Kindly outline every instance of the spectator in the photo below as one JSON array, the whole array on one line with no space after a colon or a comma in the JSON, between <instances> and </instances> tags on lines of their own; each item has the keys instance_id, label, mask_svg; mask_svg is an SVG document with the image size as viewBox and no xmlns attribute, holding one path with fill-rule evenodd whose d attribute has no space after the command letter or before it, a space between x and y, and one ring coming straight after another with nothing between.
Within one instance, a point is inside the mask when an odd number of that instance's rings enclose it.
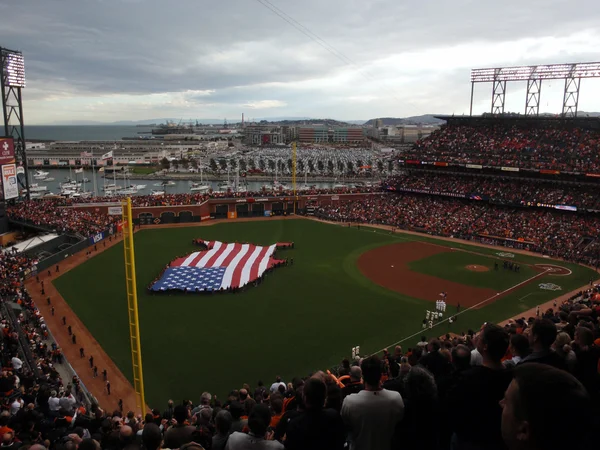
<instances>
[{"instance_id":1,"label":"spectator","mask_svg":"<svg viewBox=\"0 0 600 450\"><path fill-rule=\"evenodd\" d=\"M553 351L552 346L556 340L557 332L556 325L551 321L547 319L537 319L533 324L529 335L529 339L532 350L532 353L521 360L520 364L535 362L547 364L562 370L566 370L566 365L564 359L562 358Z\"/></svg>"},{"instance_id":2,"label":"spectator","mask_svg":"<svg viewBox=\"0 0 600 450\"><path fill-rule=\"evenodd\" d=\"M283 449L284 447L280 442L266 439L267 429L268 429L271 417L270 412L267 406L261 404L254 407L248 420L248 424L250 431L248 434L239 432L235 432L230 435L225 448L227 450L241 450L254 449L258 450L275 449Z\"/></svg>"},{"instance_id":3,"label":"spectator","mask_svg":"<svg viewBox=\"0 0 600 450\"><path fill-rule=\"evenodd\" d=\"M441 345L440 341L436 339L431 339L428 346L428 353L420 359L419 364L426 368L437 380L442 377L449 375L451 371L451 364L449 360L440 353Z\"/></svg>"},{"instance_id":4,"label":"spectator","mask_svg":"<svg viewBox=\"0 0 600 450\"><path fill-rule=\"evenodd\" d=\"M169 428L165 434L165 448L175 449L180 447L184 444L191 442L192 433L195 431L195 427L189 425L188 418L188 411L186 407L182 405L179 405L174 408L174 418L176 423Z\"/></svg>"},{"instance_id":5,"label":"spectator","mask_svg":"<svg viewBox=\"0 0 600 450\"><path fill-rule=\"evenodd\" d=\"M345 437L344 425L338 412L332 409L324 409L327 392L327 386L319 378L311 378L304 385L303 391L305 410L289 422L286 433L285 448L297 450L309 449L322 450L344 449Z\"/></svg>"},{"instance_id":6,"label":"spectator","mask_svg":"<svg viewBox=\"0 0 600 450\"><path fill-rule=\"evenodd\" d=\"M224 450L228 440L230 434L230 430L232 422L232 417L230 413L226 410L220 410L217 414L215 418L215 422L216 432L212 439L212 450Z\"/></svg>"},{"instance_id":7,"label":"spectator","mask_svg":"<svg viewBox=\"0 0 600 450\"><path fill-rule=\"evenodd\" d=\"M509 348L512 356L512 358L504 361L503 363L506 368L513 368L529 355L529 341L527 337L521 334L513 334L510 338L510 344Z\"/></svg>"},{"instance_id":8,"label":"spectator","mask_svg":"<svg viewBox=\"0 0 600 450\"><path fill-rule=\"evenodd\" d=\"M360 367L356 366L352 366L349 370L350 370L350 382L342 388L342 395L345 399L345 397L351 394L357 393L364 389L364 386L362 382L362 372Z\"/></svg>"},{"instance_id":9,"label":"spectator","mask_svg":"<svg viewBox=\"0 0 600 450\"><path fill-rule=\"evenodd\" d=\"M530 363L517 366L514 375L514 379L510 384L502 401L502 415L501 426L503 439L509 450L553 450L593 448L594 444L590 437L594 430L592 426L593 413L590 398L583 386L572 376L566 372L545 364ZM557 426L556 417L560 417L560 426Z\"/></svg>"},{"instance_id":10,"label":"spectator","mask_svg":"<svg viewBox=\"0 0 600 450\"><path fill-rule=\"evenodd\" d=\"M365 389L356 394L351 394L345 398L342 407L342 417L349 432L350 450L378 450L389 449L392 436L396 426L403 417L404 407L402 397L399 393L380 388L383 366L378 356L372 356L363 360L361 366Z\"/></svg>"},{"instance_id":11,"label":"spectator","mask_svg":"<svg viewBox=\"0 0 600 450\"><path fill-rule=\"evenodd\" d=\"M270 392L273 393L278 392L280 386L283 386L284 390L286 388L286 384L283 382L282 381L280 376L276 376L276 381L272 384L270 388Z\"/></svg>"},{"instance_id":12,"label":"spectator","mask_svg":"<svg viewBox=\"0 0 600 450\"><path fill-rule=\"evenodd\" d=\"M425 367L416 366L406 375L403 392L405 404L404 417L397 427L393 439L392 449L414 450L438 450L438 440L439 426L431 426L430 421L432 417L439 417L439 409L436 383L432 374Z\"/></svg>"},{"instance_id":13,"label":"spectator","mask_svg":"<svg viewBox=\"0 0 600 450\"><path fill-rule=\"evenodd\" d=\"M501 410L499 404L512 378L512 372L504 368L501 361L507 351L509 343L509 337L504 329L494 324L487 324L483 328L477 341L477 348L482 357L482 365L473 367L463 372L462 376L456 387L449 392L445 400L447 411L453 411L450 421L454 434L452 438L453 448L457 450L468 449L499 449L503 447L501 441L500 422Z\"/></svg>"}]
</instances>

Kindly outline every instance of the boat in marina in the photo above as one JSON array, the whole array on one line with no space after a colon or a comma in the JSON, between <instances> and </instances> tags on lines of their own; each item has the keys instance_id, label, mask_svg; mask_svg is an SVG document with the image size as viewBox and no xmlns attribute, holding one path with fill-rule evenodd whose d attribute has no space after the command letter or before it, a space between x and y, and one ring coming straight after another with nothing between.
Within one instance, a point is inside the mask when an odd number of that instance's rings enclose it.
<instances>
[{"instance_id":1,"label":"boat in marina","mask_svg":"<svg viewBox=\"0 0 600 450\"><path fill-rule=\"evenodd\" d=\"M165 192L164 191L156 190L151 190L151 195L156 196L160 196L165 194Z\"/></svg>"},{"instance_id":2,"label":"boat in marina","mask_svg":"<svg viewBox=\"0 0 600 450\"><path fill-rule=\"evenodd\" d=\"M190 191L193 192L199 192L201 193L208 192L212 189L210 185L203 184L203 169L201 165L200 170L200 183L190 182L191 187Z\"/></svg>"},{"instance_id":3,"label":"boat in marina","mask_svg":"<svg viewBox=\"0 0 600 450\"><path fill-rule=\"evenodd\" d=\"M44 192L48 191L47 186L41 186L36 183L29 185L29 192L32 193L40 192Z\"/></svg>"},{"instance_id":4,"label":"boat in marina","mask_svg":"<svg viewBox=\"0 0 600 450\"><path fill-rule=\"evenodd\" d=\"M198 183L191 183L190 193L191 192L198 192L202 193L209 192L211 188L210 186L206 185L202 185Z\"/></svg>"},{"instance_id":5,"label":"boat in marina","mask_svg":"<svg viewBox=\"0 0 600 450\"><path fill-rule=\"evenodd\" d=\"M47 172L40 170L36 170L33 175L33 177L37 179L41 179L46 178L49 174L49 172Z\"/></svg>"}]
</instances>

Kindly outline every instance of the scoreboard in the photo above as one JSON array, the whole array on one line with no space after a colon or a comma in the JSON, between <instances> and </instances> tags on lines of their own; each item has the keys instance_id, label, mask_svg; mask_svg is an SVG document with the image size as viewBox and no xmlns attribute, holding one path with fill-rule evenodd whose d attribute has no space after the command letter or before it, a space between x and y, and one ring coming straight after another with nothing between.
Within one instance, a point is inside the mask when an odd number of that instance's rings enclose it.
<instances>
[{"instance_id":1,"label":"scoreboard","mask_svg":"<svg viewBox=\"0 0 600 450\"><path fill-rule=\"evenodd\" d=\"M24 59L22 54L20 53L13 52L2 49L1 62L2 60L2 77L5 82L5 86L24 88L26 84L25 79Z\"/></svg>"}]
</instances>

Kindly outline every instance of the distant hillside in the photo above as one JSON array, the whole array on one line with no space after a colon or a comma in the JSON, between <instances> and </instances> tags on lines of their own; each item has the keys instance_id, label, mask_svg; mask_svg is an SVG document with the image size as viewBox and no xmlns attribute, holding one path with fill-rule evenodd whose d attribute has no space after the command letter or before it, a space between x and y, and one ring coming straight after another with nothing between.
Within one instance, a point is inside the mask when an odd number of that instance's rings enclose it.
<instances>
[{"instance_id":1,"label":"distant hillside","mask_svg":"<svg viewBox=\"0 0 600 450\"><path fill-rule=\"evenodd\" d=\"M381 120L384 126L412 125L441 125L445 123L445 121L433 117L438 114L426 114L426 115L406 117L407 118L396 118L388 117L382 118L372 119L368 121L363 125L368 126L373 126L376 120Z\"/></svg>"}]
</instances>

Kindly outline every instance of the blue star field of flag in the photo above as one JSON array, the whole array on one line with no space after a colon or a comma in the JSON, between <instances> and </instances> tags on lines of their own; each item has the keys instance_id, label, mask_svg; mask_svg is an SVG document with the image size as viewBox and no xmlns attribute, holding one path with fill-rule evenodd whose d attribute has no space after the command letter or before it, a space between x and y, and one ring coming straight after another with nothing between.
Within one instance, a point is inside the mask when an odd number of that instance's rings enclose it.
<instances>
[{"instance_id":1,"label":"blue star field of flag","mask_svg":"<svg viewBox=\"0 0 600 450\"><path fill-rule=\"evenodd\" d=\"M155 291L177 290L188 291L212 291L220 289L227 267L221 267L202 268L186 266L180 266L176 267L171 267L166 270L160 280L150 288Z\"/></svg>"}]
</instances>

